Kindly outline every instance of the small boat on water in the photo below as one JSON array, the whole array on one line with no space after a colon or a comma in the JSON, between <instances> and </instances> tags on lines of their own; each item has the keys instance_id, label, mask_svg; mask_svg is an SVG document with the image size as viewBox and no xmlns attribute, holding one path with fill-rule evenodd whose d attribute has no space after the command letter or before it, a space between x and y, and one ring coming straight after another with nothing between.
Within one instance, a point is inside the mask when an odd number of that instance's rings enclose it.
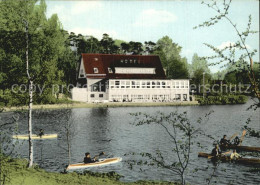
<instances>
[{"instance_id":1,"label":"small boat on water","mask_svg":"<svg viewBox=\"0 0 260 185\"><path fill-rule=\"evenodd\" d=\"M258 158L243 158L245 157L235 159L233 160L229 159L231 158L227 156L220 156L216 158L214 158L211 154L200 152L199 154L198 152L198 157L203 157L207 158L216 159L220 160L224 162L230 162L230 161L232 162L246 164L255 164L253 165L257 164L260 165L260 159Z\"/></svg>"},{"instance_id":2,"label":"small boat on water","mask_svg":"<svg viewBox=\"0 0 260 185\"><path fill-rule=\"evenodd\" d=\"M57 138L58 134L45 134L41 136L34 134L32 135L32 139L35 139L33 140L38 139L53 139ZM21 139L28 140L29 138L28 134L24 135L13 135L13 138L16 139Z\"/></svg>"},{"instance_id":3,"label":"small boat on water","mask_svg":"<svg viewBox=\"0 0 260 185\"><path fill-rule=\"evenodd\" d=\"M231 144L226 146L220 145L221 148L228 149L237 149L235 150L240 151L255 152L260 152L260 147L247 146L243 146L233 145Z\"/></svg>"},{"instance_id":4,"label":"small boat on water","mask_svg":"<svg viewBox=\"0 0 260 185\"><path fill-rule=\"evenodd\" d=\"M116 163L121 161L123 159L119 157L116 157L114 158L99 159L97 162L91 163L86 163L88 164L82 163L72 164L67 167L66 170L80 169L92 167L102 166Z\"/></svg>"}]
</instances>

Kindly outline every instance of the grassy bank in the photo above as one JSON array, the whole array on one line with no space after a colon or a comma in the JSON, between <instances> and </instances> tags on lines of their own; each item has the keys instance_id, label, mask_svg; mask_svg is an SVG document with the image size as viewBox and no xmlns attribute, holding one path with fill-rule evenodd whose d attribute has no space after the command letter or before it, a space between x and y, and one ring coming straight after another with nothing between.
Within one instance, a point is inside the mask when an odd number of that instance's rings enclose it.
<instances>
[{"instance_id":1,"label":"grassy bank","mask_svg":"<svg viewBox=\"0 0 260 185\"><path fill-rule=\"evenodd\" d=\"M83 184L92 185L131 185L138 185L136 184L145 185L157 184L163 185L170 184L174 185L174 183L166 182L159 182L141 181L128 183L124 182L120 182L118 179L119 175L115 173L87 173L79 174L74 172L65 174L52 172L47 172L44 170L36 167L28 169L26 160L16 159L11 159L6 167L6 171L8 167L8 175L9 179L6 183L6 185L20 184L21 185L47 185L45 184L52 185L79 185Z\"/></svg>"},{"instance_id":2,"label":"grassy bank","mask_svg":"<svg viewBox=\"0 0 260 185\"><path fill-rule=\"evenodd\" d=\"M37 105L33 105L33 109L54 109L73 108L90 108L109 107L146 107L165 106L182 106L199 105L197 101L192 101L188 102L147 102L143 103L135 102L119 102L99 103L82 103L76 102L65 104L53 104ZM27 110L29 108L26 106L20 106L18 107L3 107L4 111Z\"/></svg>"}]
</instances>

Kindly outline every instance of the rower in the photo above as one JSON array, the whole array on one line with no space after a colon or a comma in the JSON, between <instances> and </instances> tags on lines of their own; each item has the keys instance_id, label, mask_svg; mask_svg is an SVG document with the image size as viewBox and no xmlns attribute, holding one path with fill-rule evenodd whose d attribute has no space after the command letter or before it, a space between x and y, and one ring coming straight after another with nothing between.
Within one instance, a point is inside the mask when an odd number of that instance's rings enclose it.
<instances>
[{"instance_id":1,"label":"rower","mask_svg":"<svg viewBox=\"0 0 260 185\"><path fill-rule=\"evenodd\" d=\"M231 160L236 159L241 157L241 155L239 155L236 151L236 149L234 149L230 156L230 158Z\"/></svg>"},{"instance_id":2,"label":"rower","mask_svg":"<svg viewBox=\"0 0 260 185\"><path fill-rule=\"evenodd\" d=\"M218 143L216 146L215 144L215 148L212 150L211 154L213 157L217 157L221 155L221 152L219 148L219 147Z\"/></svg>"},{"instance_id":3,"label":"rower","mask_svg":"<svg viewBox=\"0 0 260 185\"><path fill-rule=\"evenodd\" d=\"M226 138L226 135L224 135L222 139L220 141L220 145L227 146L229 143L230 145L230 141Z\"/></svg>"},{"instance_id":4,"label":"rower","mask_svg":"<svg viewBox=\"0 0 260 185\"><path fill-rule=\"evenodd\" d=\"M237 146L239 145L241 141L237 135L233 141L233 144Z\"/></svg>"},{"instance_id":5,"label":"rower","mask_svg":"<svg viewBox=\"0 0 260 185\"><path fill-rule=\"evenodd\" d=\"M91 159L90 153L88 152L86 153L85 154L84 161L85 165L87 163L92 163L96 162L96 157L93 158L95 159Z\"/></svg>"},{"instance_id":6,"label":"rower","mask_svg":"<svg viewBox=\"0 0 260 185\"><path fill-rule=\"evenodd\" d=\"M40 131L38 135L41 137L44 135L44 130L42 129L40 129Z\"/></svg>"}]
</instances>

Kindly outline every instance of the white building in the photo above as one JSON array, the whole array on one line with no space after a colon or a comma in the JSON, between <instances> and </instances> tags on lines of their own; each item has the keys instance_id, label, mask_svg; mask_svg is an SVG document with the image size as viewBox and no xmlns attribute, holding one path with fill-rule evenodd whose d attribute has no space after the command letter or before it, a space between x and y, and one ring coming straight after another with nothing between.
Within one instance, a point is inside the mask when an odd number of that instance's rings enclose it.
<instances>
[{"instance_id":1,"label":"white building","mask_svg":"<svg viewBox=\"0 0 260 185\"><path fill-rule=\"evenodd\" d=\"M166 77L160 61L159 57L154 55L121 55L99 54L82 54L81 62L79 71L77 88L73 88L72 93L72 99L76 101L91 102L107 102L111 101L128 102L158 102L181 101L189 101L189 79L180 79L176 80L170 79L166 79Z\"/></svg>"}]
</instances>

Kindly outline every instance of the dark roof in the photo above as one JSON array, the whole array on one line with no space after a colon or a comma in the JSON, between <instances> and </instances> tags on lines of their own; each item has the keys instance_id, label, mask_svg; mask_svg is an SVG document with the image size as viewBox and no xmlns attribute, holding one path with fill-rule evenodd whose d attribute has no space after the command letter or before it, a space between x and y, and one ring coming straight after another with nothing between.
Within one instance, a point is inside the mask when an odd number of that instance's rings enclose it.
<instances>
[{"instance_id":1,"label":"dark roof","mask_svg":"<svg viewBox=\"0 0 260 185\"><path fill-rule=\"evenodd\" d=\"M85 71L87 76L87 78L97 78L120 79L165 79L166 77L160 60L159 56L155 55L132 55L98 54L84 54L83 52L82 56L84 64ZM155 74L116 74L115 71L115 67L121 67L130 68L128 67L134 68L132 67L139 68L155 68ZM98 73L94 73L94 68L98 68ZM108 68L112 69L113 73L109 73Z\"/></svg>"}]
</instances>

